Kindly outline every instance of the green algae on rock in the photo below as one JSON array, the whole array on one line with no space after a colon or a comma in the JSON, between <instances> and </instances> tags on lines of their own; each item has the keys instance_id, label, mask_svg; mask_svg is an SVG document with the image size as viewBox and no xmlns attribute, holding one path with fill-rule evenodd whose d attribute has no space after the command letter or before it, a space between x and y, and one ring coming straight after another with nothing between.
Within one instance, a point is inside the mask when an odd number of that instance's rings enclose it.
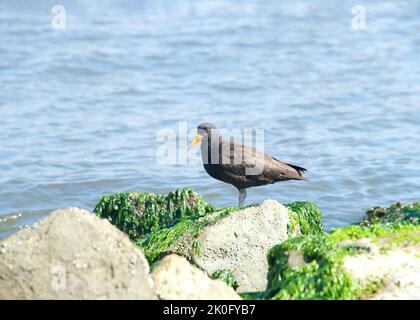
<instances>
[{"instance_id":1,"label":"green algae on rock","mask_svg":"<svg viewBox=\"0 0 420 320\"><path fill-rule=\"evenodd\" d=\"M376 207L372 208L366 212L366 218L361 221L360 224L365 225L370 225L379 223L400 222L405 222L415 224L420 224L420 202L416 202L404 205L398 202L393 204L387 208L380 207Z\"/></svg>"},{"instance_id":2,"label":"green algae on rock","mask_svg":"<svg viewBox=\"0 0 420 320\"><path fill-rule=\"evenodd\" d=\"M201 230L208 225L226 216L237 209L233 208L226 208L217 212L204 217L196 216L188 218L185 218L171 227L164 228L155 230L149 234L143 239L136 241L136 245L142 248L149 262L153 262L163 253L167 251L171 248L172 251L176 253L181 253L183 250L182 244L178 242L182 237L187 236L192 239L196 238ZM199 252L200 245L198 241L194 239L191 249Z\"/></svg>"},{"instance_id":3,"label":"green algae on rock","mask_svg":"<svg viewBox=\"0 0 420 320\"><path fill-rule=\"evenodd\" d=\"M290 225L288 229L289 236L304 235L310 235L321 234L323 231L323 227L320 210L318 208L313 202L309 201L296 201L285 205L289 210Z\"/></svg>"},{"instance_id":4,"label":"green algae on rock","mask_svg":"<svg viewBox=\"0 0 420 320\"><path fill-rule=\"evenodd\" d=\"M216 270L211 276L212 279L218 279L224 281L227 285L231 287L235 290L240 286L240 283L236 280L235 279L232 271L228 269L218 269L220 270Z\"/></svg>"},{"instance_id":5,"label":"green algae on rock","mask_svg":"<svg viewBox=\"0 0 420 320\"><path fill-rule=\"evenodd\" d=\"M190 189L185 188L175 190L165 195L149 193L131 192L125 192L112 195L104 195L95 207L94 211L99 217L107 219L121 230L125 232L134 240L138 240L144 237L149 233L163 228L170 227L185 219L196 218L204 216L216 210L213 206L204 202L203 198Z\"/></svg>"},{"instance_id":6,"label":"green algae on rock","mask_svg":"<svg viewBox=\"0 0 420 320\"><path fill-rule=\"evenodd\" d=\"M240 292L239 294L242 299L245 300L264 300L265 294L265 292Z\"/></svg>"},{"instance_id":7,"label":"green algae on rock","mask_svg":"<svg viewBox=\"0 0 420 320\"><path fill-rule=\"evenodd\" d=\"M351 242L360 239L368 239L368 242L372 242L379 252L383 252L397 245L411 244L419 241L420 227L415 225L396 223L391 223L386 225L382 224L367 226L354 225L333 230L329 233L292 238L273 247L268 254L268 262L269 268L267 289L264 298L269 299L355 299L372 293L372 288L377 289L377 280L361 284L354 282L343 266L346 257L372 250L372 246L361 245L357 242ZM291 264L291 254L301 253L303 259L301 264Z\"/></svg>"},{"instance_id":8,"label":"green algae on rock","mask_svg":"<svg viewBox=\"0 0 420 320\"><path fill-rule=\"evenodd\" d=\"M196 238L205 227L218 221L233 212L257 206L255 204L240 208L226 208L211 214L205 217L199 215L191 216L179 220L177 224L160 229L156 229L152 232L144 239L136 242L144 251L146 256L150 262L155 261L162 253L171 249L171 251L180 254L185 250L185 242L179 241L182 238ZM322 232L323 228L320 212L316 205L309 201L301 201L288 204L290 226L287 228L294 231L288 235L297 234L317 234ZM201 245L198 240L194 240L191 244L191 250L194 250L196 254L199 254Z\"/></svg>"},{"instance_id":9,"label":"green algae on rock","mask_svg":"<svg viewBox=\"0 0 420 320\"><path fill-rule=\"evenodd\" d=\"M211 274L220 269L229 269L241 283L240 291L263 291L266 286L266 274L267 266L265 258L268 251L274 244L282 242L292 235L317 234L323 230L319 209L311 202L293 202L286 207L273 200L266 201L259 205L251 205L244 208L227 208L217 211L193 191L189 189L182 189L171 192L167 196L144 193L120 193L110 196L104 196L95 208L96 214L109 220L120 229L128 234L135 244L142 249L149 263L154 263L163 256L172 253L181 255ZM257 262L241 261L254 255ZM245 254L251 250L252 255Z\"/></svg>"},{"instance_id":10,"label":"green algae on rock","mask_svg":"<svg viewBox=\"0 0 420 320\"><path fill-rule=\"evenodd\" d=\"M227 269L231 270L236 280L240 282L239 292L246 291L264 291L267 284L267 267L266 256L270 248L274 245L282 242L289 238L288 227L290 223L290 209L273 200L267 200L259 205L253 205L243 208L228 208L197 219L185 219L173 226L152 232L144 240L136 242L143 250L151 264L165 255L172 253L184 256L190 261L211 274L220 269ZM300 220L304 221L309 217L318 216L320 211L312 204L301 202L299 207L311 207L318 215L310 214ZM296 231L301 232L299 222L295 221ZM297 220L301 213L297 210L294 214ZM320 218L314 223L321 224Z\"/></svg>"}]
</instances>

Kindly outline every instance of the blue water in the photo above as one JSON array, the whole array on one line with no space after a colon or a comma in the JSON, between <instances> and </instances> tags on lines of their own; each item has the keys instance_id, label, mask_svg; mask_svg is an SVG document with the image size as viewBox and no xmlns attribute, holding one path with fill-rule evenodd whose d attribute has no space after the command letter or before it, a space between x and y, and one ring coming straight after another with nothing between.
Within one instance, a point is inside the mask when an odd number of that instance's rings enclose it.
<instances>
[{"instance_id":1,"label":"blue water","mask_svg":"<svg viewBox=\"0 0 420 320\"><path fill-rule=\"evenodd\" d=\"M359 220L370 206L419 200L420 176L420 1L366 1L367 27L358 31L351 29L353 1L213 1L209 0L133 1L59 1L66 9L66 30L51 29L51 9L57 1L2 0L0 8L0 237L6 236L24 226L39 220L48 212L56 208L75 206L92 209L101 194L132 190L137 191L164 192L183 186L193 187L209 201L220 207L237 205L237 191L232 187L209 178L200 164L163 165L156 160L156 151L161 143L156 141L157 131L167 128L177 130L179 121L188 121L188 128L193 130L200 122L210 121L224 128L265 128L265 151L289 162L306 167L312 183L290 182L249 189L247 203L256 202L271 198L284 202L307 199L314 201L321 208L326 228L342 226Z\"/></svg>"}]
</instances>

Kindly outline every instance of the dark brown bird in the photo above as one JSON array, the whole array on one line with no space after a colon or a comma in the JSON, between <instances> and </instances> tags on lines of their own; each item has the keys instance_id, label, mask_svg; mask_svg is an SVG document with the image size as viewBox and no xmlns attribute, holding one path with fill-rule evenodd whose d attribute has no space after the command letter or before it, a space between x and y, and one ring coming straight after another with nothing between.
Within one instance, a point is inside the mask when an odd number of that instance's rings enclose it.
<instances>
[{"instance_id":1,"label":"dark brown bird","mask_svg":"<svg viewBox=\"0 0 420 320\"><path fill-rule=\"evenodd\" d=\"M254 148L244 145L223 140L215 126L210 123L201 123L197 129L197 134L189 147L201 142L201 155L204 167L207 173L212 177L216 179L235 186L239 192L239 207L243 206L246 196L246 188L276 183L276 182L290 180L309 180L303 177L303 172L307 171L305 168L287 163L277 159Z\"/></svg>"}]
</instances>

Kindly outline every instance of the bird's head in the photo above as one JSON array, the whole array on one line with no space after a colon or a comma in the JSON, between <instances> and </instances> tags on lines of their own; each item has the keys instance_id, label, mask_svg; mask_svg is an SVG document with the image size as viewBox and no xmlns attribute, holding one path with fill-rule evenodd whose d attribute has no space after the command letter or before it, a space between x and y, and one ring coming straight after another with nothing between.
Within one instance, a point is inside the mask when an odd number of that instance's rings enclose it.
<instances>
[{"instance_id":1,"label":"bird's head","mask_svg":"<svg viewBox=\"0 0 420 320\"><path fill-rule=\"evenodd\" d=\"M210 135L212 130L214 131L217 129L216 126L210 123L201 123L197 128L197 134L189 146L189 148L196 144L200 143L204 137Z\"/></svg>"}]
</instances>

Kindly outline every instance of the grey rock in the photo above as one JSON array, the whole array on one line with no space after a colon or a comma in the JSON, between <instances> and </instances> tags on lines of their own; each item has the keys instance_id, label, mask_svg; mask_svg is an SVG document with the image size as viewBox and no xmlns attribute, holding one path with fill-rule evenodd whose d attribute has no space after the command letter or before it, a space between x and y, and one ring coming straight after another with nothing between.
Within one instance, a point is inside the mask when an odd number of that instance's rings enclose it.
<instances>
[{"instance_id":1,"label":"grey rock","mask_svg":"<svg viewBox=\"0 0 420 320\"><path fill-rule=\"evenodd\" d=\"M237 300L241 299L234 290L221 280L212 280L202 271L192 265L183 257L172 254L165 257L154 265L152 273L156 291L160 299L169 300L179 299L216 300Z\"/></svg>"},{"instance_id":2,"label":"grey rock","mask_svg":"<svg viewBox=\"0 0 420 320\"><path fill-rule=\"evenodd\" d=\"M23 230L0 242L0 299L156 299L153 283L149 273L149 266L141 250L134 247L127 236L112 225L106 220L102 220L85 210L73 208L54 211L45 219L31 227Z\"/></svg>"},{"instance_id":3,"label":"grey rock","mask_svg":"<svg viewBox=\"0 0 420 320\"><path fill-rule=\"evenodd\" d=\"M196 239L183 238L176 244L174 252L185 256L209 274L221 269L228 269L232 271L235 278L240 283L239 292L264 291L266 288L268 267L266 257L269 250L274 245L282 242L288 238L287 227L289 223L289 213L286 207L274 200L266 200L261 205L250 207L231 213L226 217L204 228ZM198 243L199 250L191 250L193 242Z\"/></svg>"}]
</instances>

